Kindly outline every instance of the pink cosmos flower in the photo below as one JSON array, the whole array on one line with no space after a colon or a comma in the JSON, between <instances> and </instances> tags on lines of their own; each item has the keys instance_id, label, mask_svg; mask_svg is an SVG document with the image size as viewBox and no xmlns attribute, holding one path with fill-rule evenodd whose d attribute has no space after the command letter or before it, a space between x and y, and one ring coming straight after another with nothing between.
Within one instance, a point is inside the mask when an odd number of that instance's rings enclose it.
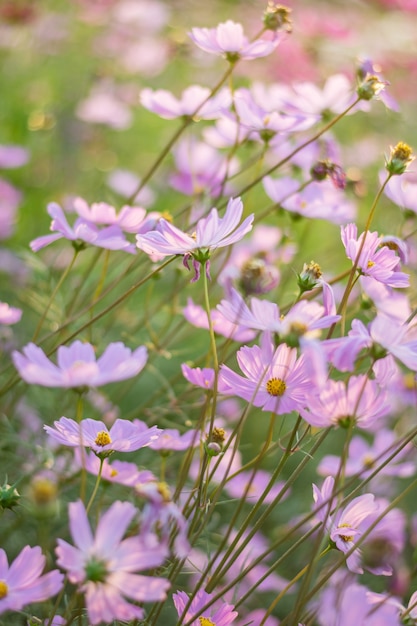
<instances>
[{"instance_id":1,"label":"pink cosmos flower","mask_svg":"<svg viewBox=\"0 0 417 626\"><path fill-rule=\"evenodd\" d=\"M56 441L65 446L74 447L84 446L89 448L98 456L102 455L107 456L114 451L131 452L150 445L157 440L163 431L155 426L148 428L145 432L138 426L127 420L117 419L109 430L102 421L88 418L83 420L79 423L74 420L61 416L60 420L55 421L53 427L45 425L44 430Z\"/></svg>"},{"instance_id":2,"label":"pink cosmos flower","mask_svg":"<svg viewBox=\"0 0 417 626\"><path fill-rule=\"evenodd\" d=\"M201 218L197 223L195 235L190 235L182 231L166 220L161 219L158 224L157 229L143 235L137 235L137 246L148 254L157 254L163 257L170 255L184 255L184 264L188 265L188 261L192 256L194 269L196 273L193 281L198 280L200 273L200 264L205 264L207 272L210 255L213 250L233 244L241 239L245 234L251 230L254 216L253 213L238 226L243 210L243 204L240 198L231 198L228 203L224 217L220 218L217 209L213 208L207 218Z\"/></svg>"},{"instance_id":3,"label":"pink cosmos flower","mask_svg":"<svg viewBox=\"0 0 417 626\"><path fill-rule=\"evenodd\" d=\"M406 172L400 176L392 176L384 188L385 195L397 205L412 212L417 213L417 177L415 172ZM386 171L384 170L379 178L383 180L386 178Z\"/></svg>"},{"instance_id":4,"label":"pink cosmos flower","mask_svg":"<svg viewBox=\"0 0 417 626\"><path fill-rule=\"evenodd\" d=\"M247 328L243 325L237 324L224 316L220 310L212 310L211 315L212 324L215 333L224 336L229 339L242 343L251 341L257 335L254 331ZM184 307L183 312L185 318L189 323L198 328L209 329L207 313L204 308L198 305L194 304L192 298L188 298L186 307Z\"/></svg>"},{"instance_id":5,"label":"pink cosmos flower","mask_svg":"<svg viewBox=\"0 0 417 626\"><path fill-rule=\"evenodd\" d=\"M393 453L397 439L396 434L386 428L376 431L374 443L370 444L361 437L357 436L352 438L349 448L349 455L346 462L344 472L347 477L355 474L359 474L361 478L366 478L374 471L377 466L383 465L385 460ZM407 461L405 458L413 449L411 442L396 455L391 461L380 468L377 478L385 476L388 477L408 477L415 474L415 463L411 461ZM340 457L335 455L327 455L322 458L317 469L319 474L327 476L336 474L340 465Z\"/></svg>"},{"instance_id":6,"label":"pink cosmos flower","mask_svg":"<svg viewBox=\"0 0 417 626\"><path fill-rule=\"evenodd\" d=\"M193 368L189 367L185 362L181 366L182 373L185 379L192 384L205 389L212 389L214 384L215 376L214 369L210 368Z\"/></svg>"},{"instance_id":7,"label":"pink cosmos flower","mask_svg":"<svg viewBox=\"0 0 417 626\"><path fill-rule=\"evenodd\" d=\"M94 86L87 98L78 103L76 110L76 116L86 123L101 124L107 125L115 130L123 130L130 127L132 123L133 117L132 113L129 107L119 96L112 85L104 83Z\"/></svg>"},{"instance_id":8,"label":"pink cosmos flower","mask_svg":"<svg viewBox=\"0 0 417 626\"><path fill-rule=\"evenodd\" d=\"M7 303L3 302L0 302L0 324L11 325L16 323L20 321L22 314L22 310L11 306Z\"/></svg>"},{"instance_id":9,"label":"pink cosmos flower","mask_svg":"<svg viewBox=\"0 0 417 626\"><path fill-rule=\"evenodd\" d=\"M339 508L333 515L328 515L329 501L331 501L334 488L334 481L333 477L327 477L324 482L320 491L317 486L313 483L313 496L318 519L325 524L331 540L337 549L346 553L355 545L355 539L361 535L364 529L363 522L370 516L378 511L378 506L375 502L373 494L365 494L355 498L343 508ZM363 570L360 564L361 554L358 548L348 557L346 563L349 570L355 573L363 574Z\"/></svg>"},{"instance_id":10,"label":"pink cosmos flower","mask_svg":"<svg viewBox=\"0 0 417 626\"><path fill-rule=\"evenodd\" d=\"M200 436L197 430L190 430L182 434L176 429L164 429L158 439L152 442L149 447L154 450L159 451L183 451L200 444Z\"/></svg>"},{"instance_id":11,"label":"pink cosmos flower","mask_svg":"<svg viewBox=\"0 0 417 626\"><path fill-rule=\"evenodd\" d=\"M64 238L73 242L76 247L81 248L87 244L111 250L122 250L130 253L135 254L135 247L126 239L120 226L115 224L103 228L99 228L94 224L82 218L78 218L71 228L62 209L57 203L50 203L47 210L52 219L50 230L55 231L53 234L42 236L35 239L30 242L30 246L32 251L36 252L53 242L59 239Z\"/></svg>"},{"instance_id":12,"label":"pink cosmos flower","mask_svg":"<svg viewBox=\"0 0 417 626\"><path fill-rule=\"evenodd\" d=\"M29 159L29 151L19 145L0 145L0 168L17 168L22 166L26 164Z\"/></svg>"},{"instance_id":13,"label":"pink cosmos flower","mask_svg":"<svg viewBox=\"0 0 417 626\"><path fill-rule=\"evenodd\" d=\"M242 25L229 20L221 23L215 28L193 28L189 34L190 37L197 46L207 52L225 57L229 62L235 62L239 59L252 59L267 56L276 48L280 41L280 36L276 36L271 40L259 39L251 43L244 34Z\"/></svg>"},{"instance_id":14,"label":"pink cosmos flower","mask_svg":"<svg viewBox=\"0 0 417 626\"><path fill-rule=\"evenodd\" d=\"M101 465L101 478L109 482L123 485L129 487L135 487L135 485L151 482L156 482L157 478L148 470L141 470L133 463L125 461L114 460L111 464L108 458L100 458L94 453L81 452L80 448L75 448L74 455L75 461L78 467L84 467L90 473L96 476L99 474Z\"/></svg>"},{"instance_id":15,"label":"pink cosmos flower","mask_svg":"<svg viewBox=\"0 0 417 626\"><path fill-rule=\"evenodd\" d=\"M69 581L77 586L85 595L89 621L93 626L101 622L109 623L113 620L129 621L143 618L143 609L126 601L124 596L138 602L159 602L165 600L169 582L163 578L140 575L133 572L156 567L162 564L167 555L166 548L148 535L145 540L140 536L133 536L121 540L137 511L131 503L117 501L100 517L94 537L92 533L85 508L81 501L69 503L70 530L75 546L59 538L56 550L58 566L67 571Z\"/></svg>"},{"instance_id":16,"label":"pink cosmos flower","mask_svg":"<svg viewBox=\"0 0 417 626\"><path fill-rule=\"evenodd\" d=\"M387 246L377 232L367 232L365 242L359 257L357 269L363 274L392 287L409 287L409 275L397 270L399 265L399 258L394 251ZM341 234L342 242L345 248L347 257L355 262L365 235L363 232L358 238L357 232L357 228L355 224L349 224L341 229Z\"/></svg>"},{"instance_id":17,"label":"pink cosmos flower","mask_svg":"<svg viewBox=\"0 0 417 626\"><path fill-rule=\"evenodd\" d=\"M366 375L350 377L347 385L341 381L328 380L327 384L320 391L320 395L310 399L308 408L301 407L300 412L302 416L308 423L317 427L325 427L336 425L347 427L352 420L360 428L368 428L373 426L375 421L388 414L391 409L386 392L380 388L374 380L368 379Z\"/></svg>"},{"instance_id":18,"label":"pink cosmos flower","mask_svg":"<svg viewBox=\"0 0 417 626\"><path fill-rule=\"evenodd\" d=\"M54 596L62 589L64 576L56 569L46 574L42 575L46 560L39 546L33 547L25 546L9 567L6 552L0 548L0 614L9 611L19 611L28 604L35 602L42 602Z\"/></svg>"},{"instance_id":19,"label":"pink cosmos flower","mask_svg":"<svg viewBox=\"0 0 417 626\"><path fill-rule=\"evenodd\" d=\"M316 392L314 383L311 378L311 374L303 356L297 359L297 352L295 348L290 348L285 344L279 345L275 351L269 334L265 333L262 337L261 346L243 347L237 352L237 358L239 365L245 376L239 375L226 366L222 364L219 377L221 384L225 386L223 393L240 397L265 411L273 412L280 415L297 411L310 402L309 398Z\"/></svg>"},{"instance_id":20,"label":"pink cosmos flower","mask_svg":"<svg viewBox=\"0 0 417 626\"><path fill-rule=\"evenodd\" d=\"M226 180L238 172L238 161L235 157L228 159L216 149L206 143L197 141L192 137L180 141L174 149L173 154L175 162L175 172L169 177L169 183L173 188L186 195L192 196L204 194L213 197L231 194L232 187Z\"/></svg>"},{"instance_id":21,"label":"pink cosmos flower","mask_svg":"<svg viewBox=\"0 0 417 626\"><path fill-rule=\"evenodd\" d=\"M340 74L335 74L327 79L327 80L322 90L316 84L309 82L301 82L293 85L293 94L291 98L291 103L294 108L305 114L324 115L329 112L337 115L345 110L356 98L352 84L346 75Z\"/></svg>"},{"instance_id":22,"label":"pink cosmos flower","mask_svg":"<svg viewBox=\"0 0 417 626\"><path fill-rule=\"evenodd\" d=\"M147 349L143 345L132 352L120 342L112 343L108 345L101 357L96 360L93 345L76 340L70 346L59 346L57 353L57 366L49 360L42 349L31 342L23 348L23 354L17 351L12 352L13 361L20 375L27 383L50 387L78 388L83 387L94 387L130 378L137 375L145 366L147 359Z\"/></svg>"},{"instance_id":23,"label":"pink cosmos flower","mask_svg":"<svg viewBox=\"0 0 417 626\"><path fill-rule=\"evenodd\" d=\"M15 223L16 213L22 198L21 192L4 179L0 178L0 239L5 239L11 236L13 232Z\"/></svg>"},{"instance_id":24,"label":"pink cosmos flower","mask_svg":"<svg viewBox=\"0 0 417 626\"><path fill-rule=\"evenodd\" d=\"M84 220L98 226L107 225L115 225L125 232L134 233L141 232L146 216L146 210L140 207L123 206L121 210L117 213L114 207L104 202L94 203L90 205L83 199L78 197L73 200L73 207L76 213Z\"/></svg>"},{"instance_id":25,"label":"pink cosmos flower","mask_svg":"<svg viewBox=\"0 0 417 626\"><path fill-rule=\"evenodd\" d=\"M208 608L202 611L201 610L210 600L212 595L201 589L196 594L193 599L183 618L183 623L193 620L190 626L201 626L202 624L220 626L229 626L239 614L234 610L234 606L219 600L215 602ZM188 595L182 591L177 591L173 596L173 601L179 617L184 614L184 610L189 601Z\"/></svg>"},{"instance_id":26,"label":"pink cosmos flower","mask_svg":"<svg viewBox=\"0 0 417 626\"><path fill-rule=\"evenodd\" d=\"M356 212L356 207L345 195L341 189L335 187L331 181L326 179L320 182L313 181L302 190L298 192L299 184L296 180L286 177L276 179L266 176L263 181L264 188L268 196L286 210L301 216L314 219L323 219L336 224L343 224L355 218Z\"/></svg>"},{"instance_id":27,"label":"pink cosmos flower","mask_svg":"<svg viewBox=\"0 0 417 626\"><path fill-rule=\"evenodd\" d=\"M210 98L211 89L197 85L193 85L184 90L180 100L176 98L169 91L163 90L153 90L147 87L141 91L140 98L141 103L144 107L157 114L164 119L172 119L183 116L193 116L193 119L215 119L221 115L221 111L228 108L231 103L231 95L229 89L221 89L214 97Z\"/></svg>"}]
</instances>

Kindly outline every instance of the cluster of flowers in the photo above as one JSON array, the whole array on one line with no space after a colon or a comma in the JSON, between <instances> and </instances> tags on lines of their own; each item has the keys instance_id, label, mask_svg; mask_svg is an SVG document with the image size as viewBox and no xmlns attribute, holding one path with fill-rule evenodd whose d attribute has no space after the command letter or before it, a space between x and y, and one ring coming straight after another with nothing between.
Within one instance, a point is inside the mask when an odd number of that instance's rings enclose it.
<instances>
[{"instance_id":1,"label":"cluster of flowers","mask_svg":"<svg viewBox=\"0 0 417 626\"><path fill-rule=\"evenodd\" d=\"M409 224L417 212L416 185L408 172L413 159L411 148L402 142L392 147L381 176L380 189L361 230L356 223L356 207L346 194L347 178L341 165L340 146L328 132L343 116L369 109L370 101L378 98L391 107L384 79L369 61L359 66L356 86L341 73L330 78L322 90L308 82L291 87L274 84L232 89L223 87L239 63L273 54L290 26L289 9L270 2L265 12L262 34L249 41L241 25L230 20L211 28L192 28L190 38L198 48L226 59L227 71L214 89L192 85L178 98L166 90L143 89L140 103L164 119L180 118L183 125L141 182L133 185L130 196L133 202L173 146L175 169L167 184L193 199L192 209L173 216L127 204L119 211L103 201L89 205L82 197L69 201L66 212L56 203L48 204L52 233L35 238L29 245L34 253L62 238L72 243L76 256L90 246L135 256L149 272L94 318L107 268L106 260L89 308L90 319L75 335L95 325L131 292L158 274L167 275L165 257L181 257L183 266L194 273L183 289L203 290L204 307L190 299L182 311L181 327L205 329L210 345L205 364L177 363L188 385L169 389L169 415L187 413L186 393L198 398L198 418L192 413L175 428L168 428L173 418L164 416L162 394L144 412L147 421L109 416L95 388L134 379L144 370L157 371L149 360L163 351L157 337L132 351L119 341L108 344L98 359L93 345L67 334L65 323L42 340L55 340L49 352L33 342L10 352L18 376L0 389L11 394L20 379L29 385L72 390L77 406L75 418L53 416L44 426L39 444L53 457L54 483L65 498L64 484L80 482L80 498L68 497L68 526L48 547L58 567L43 575L46 559L40 546L25 546L9 567L6 549L0 548L0 614L59 596L44 624L59 626L86 612L89 625L145 619L153 626L175 609L181 626L267 625L288 624L331 626L412 624L417 619L416 596L400 578L406 571L406 514L400 507L404 495L417 487L415 480L399 496L391 492L383 478L410 478L417 470L411 443L417 432L408 415L416 403L417 326L408 291L411 278L405 267L416 260L416 250ZM259 221L272 215L306 220L321 219L340 229L340 248L349 268L339 276L313 262L305 263L294 279L299 294L286 290L292 304L276 304L275 288L284 299L285 271L297 252L294 235ZM312 486L311 506L300 512L296 480L323 443L338 428L345 438L342 454L322 455L317 470L324 483ZM259 453L245 463L240 442L253 414L270 413L270 427ZM395 235L382 235L371 227L383 194L404 211L404 229ZM236 154L249 145L268 168L237 191L234 177L244 169ZM298 518L281 520L280 532L268 541L260 534L283 498L293 499ZM273 204L263 211L246 215L243 197L259 183ZM366 571L369 576L385 576L395 581L379 594L357 580ZM0 508L15 509L21 496L6 481L0 489ZM230 520L215 515L222 491L238 502ZM167 457L175 451L183 453L174 485L165 480ZM301 545L305 550L298 573L278 566ZM18 323L23 312L0 302L0 324ZM205 127L200 141L192 134L184 141L181 134L201 120L216 122ZM127 500L112 499L103 482L126 489ZM298 452L304 453L298 465L284 481L287 462ZM103 415L101 420L82 416L86 400ZM152 469L160 458L160 476L143 467L142 454L148 452ZM224 289L215 310L210 309L210 300L218 285ZM201 535L209 534L215 548L203 552ZM62 601L68 584L75 586L74 600ZM89 474L97 477L88 500L85 493ZM298 594L290 608L281 609L280 600ZM261 467L274 454L274 470L270 473ZM178 296L177 280L184 270L179 265L171 296ZM166 428L147 424L161 415ZM279 557L277 549L289 540L293 544ZM174 590L178 577L189 591ZM258 597L265 592L274 595L268 604ZM125 453L136 461L111 459ZM321 565L332 549L336 559ZM157 310L166 295L156 294ZM274 428L277 415L281 422L279 435ZM71 226L65 212L77 215ZM45 311L34 337L46 322ZM151 328L149 315L140 330Z\"/></svg>"}]
</instances>

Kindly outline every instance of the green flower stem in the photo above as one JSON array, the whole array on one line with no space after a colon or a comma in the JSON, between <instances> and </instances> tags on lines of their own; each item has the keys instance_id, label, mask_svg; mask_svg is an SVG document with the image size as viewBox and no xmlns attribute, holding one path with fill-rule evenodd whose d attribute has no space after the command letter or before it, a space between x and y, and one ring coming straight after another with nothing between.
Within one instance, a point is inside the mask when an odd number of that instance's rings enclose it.
<instances>
[{"instance_id":1,"label":"green flower stem","mask_svg":"<svg viewBox=\"0 0 417 626\"><path fill-rule=\"evenodd\" d=\"M104 462L104 458L100 458L100 463L95 485L86 508L86 513L88 514L90 510L92 504L94 500L98 490L101 479L103 466Z\"/></svg>"},{"instance_id":2,"label":"green flower stem","mask_svg":"<svg viewBox=\"0 0 417 626\"><path fill-rule=\"evenodd\" d=\"M44 624L47 626L51 626L57 611L63 597L64 597L66 582L67 582L67 578L65 575L64 580L64 584L55 601L52 609L49 614L48 621Z\"/></svg>"},{"instance_id":3,"label":"green flower stem","mask_svg":"<svg viewBox=\"0 0 417 626\"><path fill-rule=\"evenodd\" d=\"M77 257L79 251L75 249L73 256L71 261L64 271L57 283L52 293L45 309L38 323L31 341L35 343L46 317L49 310L54 300L57 293L73 267Z\"/></svg>"},{"instance_id":4,"label":"green flower stem","mask_svg":"<svg viewBox=\"0 0 417 626\"><path fill-rule=\"evenodd\" d=\"M259 625L259 626L263 626L268 618L271 614L273 610L279 602L285 595L290 588L301 578L303 577L310 567L310 563L301 570L298 573L285 587L277 596L274 600L270 605L267 610ZM323 550L318 557L317 561L324 557L331 549L330 545Z\"/></svg>"},{"instance_id":5,"label":"green flower stem","mask_svg":"<svg viewBox=\"0 0 417 626\"><path fill-rule=\"evenodd\" d=\"M80 498L84 503L86 492L86 469L85 465L86 461L85 456L85 449L83 444L83 440L81 424L83 416L83 392L77 392L76 416L76 420L79 426L80 434L80 443L81 465L82 465L81 470L80 494Z\"/></svg>"},{"instance_id":6,"label":"green flower stem","mask_svg":"<svg viewBox=\"0 0 417 626\"><path fill-rule=\"evenodd\" d=\"M93 270L104 250L103 248L97 248L90 262L83 272L80 278L80 288L76 291L66 312L67 317L70 317L75 308L82 293L87 286L89 290L90 288L87 282L88 277L91 276Z\"/></svg>"}]
</instances>

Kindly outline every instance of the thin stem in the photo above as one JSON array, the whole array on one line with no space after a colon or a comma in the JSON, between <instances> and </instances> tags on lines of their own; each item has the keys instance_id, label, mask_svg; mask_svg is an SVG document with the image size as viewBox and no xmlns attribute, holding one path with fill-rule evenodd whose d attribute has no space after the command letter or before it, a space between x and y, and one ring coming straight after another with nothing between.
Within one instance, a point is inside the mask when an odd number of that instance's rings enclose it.
<instances>
[{"instance_id":1,"label":"thin stem","mask_svg":"<svg viewBox=\"0 0 417 626\"><path fill-rule=\"evenodd\" d=\"M38 323L31 341L35 342L38 336L47 315L58 291L73 267L79 251L75 249L72 259L70 263L66 268L61 276L54 289L52 293L45 309Z\"/></svg>"},{"instance_id":2,"label":"thin stem","mask_svg":"<svg viewBox=\"0 0 417 626\"><path fill-rule=\"evenodd\" d=\"M90 510L92 504L94 500L98 490L101 479L102 472L104 460L105 459L100 457L100 463L96 481L94 488L86 508L86 513L88 514Z\"/></svg>"}]
</instances>

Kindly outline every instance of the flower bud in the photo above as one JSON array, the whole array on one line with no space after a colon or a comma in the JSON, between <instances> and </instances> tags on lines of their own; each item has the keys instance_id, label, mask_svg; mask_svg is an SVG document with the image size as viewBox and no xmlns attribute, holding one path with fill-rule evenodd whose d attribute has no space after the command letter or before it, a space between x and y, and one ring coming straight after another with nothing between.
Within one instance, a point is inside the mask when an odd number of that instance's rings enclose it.
<instances>
[{"instance_id":1,"label":"flower bud","mask_svg":"<svg viewBox=\"0 0 417 626\"><path fill-rule=\"evenodd\" d=\"M376 97L385 89L386 83L382 81L375 75L367 75L363 81L358 85L357 90L357 94L360 99L368 101Z\"/></svg>"},{"instance_id":2,"label":"flower bud","mask_svg":"<svg viewBox=\"0 0 417 626\"><path fill-rule=\"evenodd\" d=\"M297 275L298 279L298 285L300 289L301 293L312 290L316 285L322 274L320 266L316 262L312 261L308 264L304 263L303 268L301 273Z\"/></svg>"},{"instance_id":3,"label":"flower bud","mask_svg":"<svg viewBox=\"0 0 417 626\"><path fill-rule=\"evenodd\" d=\"M20 498L20 495L14 485L10 485L4 482L0 489L0 508L5 509L13 509L13 507L17 505Z\"/></svg>"},{"instance_id":4,"label":"flower bud","mask_svg":"<svg viewBox=\"0 0 417 626\"><path fill-rule=\"evenodd\" d=\"M271 291L279 283L279 273L276 267L266 263L264 259L258 257L248 260L242 267L239 281L239 285L245 294L245 295L262 294Z\"/></svg>"},{"instance_id":5,"label":"flower bud","mask_svg":"<svg viewBox=\"0 0 417 626\"><path fill-rule=\"evenodd\" d=\"M290 33L292 30L292 23L290 17L291 9L282 5L276 4L272 1L269 1L263 16L263 22L266 29L274 31L283 30Z\"/></svg>"},{"instance_id":6,"label":"flower bud","mask_svg":"<svg viewBox=\"0 0 417 626\"><path fill-rule=\"evenodd\" d=\"M403 142L399 142L395 147L390 147L390 156L388 160L386 160L386 168L388 172L392 175L401 175L406 171L408 166L415 158L412 154L412 150L407 144Z\"/></svg>"}]
</instances>

